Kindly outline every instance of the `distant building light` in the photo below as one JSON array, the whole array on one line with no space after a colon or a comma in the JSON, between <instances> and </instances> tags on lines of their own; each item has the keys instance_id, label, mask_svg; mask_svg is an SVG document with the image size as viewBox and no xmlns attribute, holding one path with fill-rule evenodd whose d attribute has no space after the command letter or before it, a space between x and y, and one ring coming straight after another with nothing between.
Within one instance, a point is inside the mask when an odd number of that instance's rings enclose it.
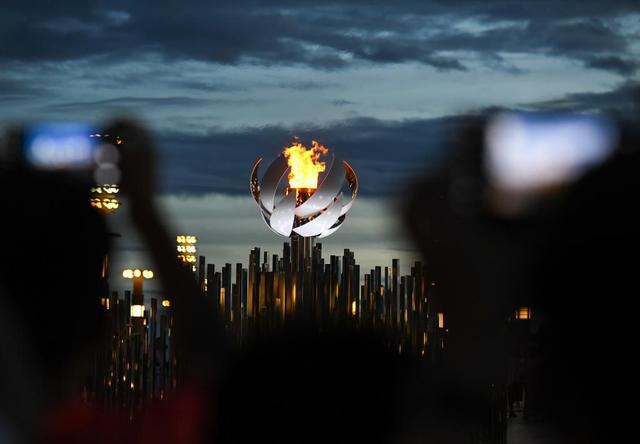
<instances>
[{"instance_id":1,"label":"distant building light","mask_svg":"<svg viewBox=\"0 0 640 444\"><path fill-rule=\"evenodd\" d=\"M531 318L531 311L529 307L521 307L515 311L515 319L520 320L530 320Z\"/></svg>"},{"instance_id":2,"label":"distant building light","mask_svg":"<svg viewBox=\"0 0 640 444\"><path fill-rule=\"evenodd\" d=\"M192 235L179 235L175 237L178 244L196 244L197 242L197 237Z\"/></svg>"},{"instance_id":3,"label":"distant building light","mask_svg":"<svg viewBox=\"0 0 640 444\"><path fill-rule=\"evenodd\" d=\"M171 307L171 303L170 300L166 299L162 300L162 306L165 307Z\"/></svg>"},{"instance_id":4,"label":"distant building light","mask_svg":"<svg viewBox=\"0 0 640 444\"><path fill-rule=\"evenodd\" d=\"M132 318L140 318L144 317L145 307L144 305L132 305L131 308L130 314Z\"/></svg>"},{"instance_id":5,"label":"distant building light","mask_svg":"<svg viewBox=\"0 0 640 444\"><path fill-rule=\"evenodd\" d=\"M118 194L119 192L119 186L114 184L113 185L109 184L104 184L106 185L101 185L93 187L90 189L91 193L96 195L109 194Z\"/></svg>"},{"instance_id":6,"label":"distant building light","mask_svg":"<svg viewBox=\"0 0 640 444\"><path fill-rule=\"evenodd\" d=\"M118 209L120 205L120 203L117 199L113 198L100 198L96 197L90 199L90 205L99 210L101 210L106 213L114 211Z\"/></svg>"},{"instance_id":7,"label":"distant building light","mask_svg":"<svg viewBox=\"0 0 640 444\"><path fill-rule=\"evenodd\" d=\"M197 249L196 245L197 241L197 237L193 235L177 235L176 238L177 245L176 250L178 259L184 263L193 265L197 263ZM196 269L195 266L191 266L192 269L195 273Z\"/></svg>"},{"instance_id":8,"label":"distant building light","mask_svg":"<svg viewBox=\"0 0 640 444\"><path fill-rule=\"evenodd\" d=\"M105 214L111 213L117 210L120 206L120 202L117 198L119 191L119 186L116 184L102 184L94 186L90 190L91 194L90 205Z\"/></svg>"},{"instance_id":9,"label":"distant building light","mask_svg":"<svg viewBox=\"0 0 640 444\"><path fill-rule=\"evenodd\" d=\"M438 317L438 327L442 329L443 327L444 329L444 313L437 313Z\"/></svg>"}]
</instances>

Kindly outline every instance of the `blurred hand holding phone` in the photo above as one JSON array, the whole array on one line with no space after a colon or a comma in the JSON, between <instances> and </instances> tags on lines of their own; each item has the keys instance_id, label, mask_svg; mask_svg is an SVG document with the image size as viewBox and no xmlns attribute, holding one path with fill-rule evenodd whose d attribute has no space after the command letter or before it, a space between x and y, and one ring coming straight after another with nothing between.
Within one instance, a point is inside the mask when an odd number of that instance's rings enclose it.
<instances>
[{"instance_id":1,"label":"blurred hand holding phone","mask_svg":"<svg viewBox=\"0 0 640 444\"><path fill-rule=\"evenodd\" d=\"M98 145L95 137L96 129L90 125L79 123L42 123L27 127L24 134L23 157L30 166L36 169L47 170L85 170L93 167L94 159Z\"/></svg>"},{"instance_id":2,"label":"blurred hand holding phone","mask_svg":"<svg viewBox=\"0 0 640 444\"><path fill-rule=\"evenodd\" d=\"M22 158L28 166L36 170L65 172L83 176L90 176L93 182L100 184L114 184L119 182L120 176L118 165L119 154L114 144L118 143L119 138L100 133L94 125L74 122L75 123L40 123L26 127L23 134Z\"/></svg>"},{"instance_id":3,"label":"blurred hand holding phone","mask_svg":"<svg viewBox=\"0 0 640 444\"><path fill-rule=\"evenodd\" d=\"M500 114L489 120L485 133L484 167L488 185L488 197L490 206L502 213L518 213L526 210L540 201L541 196L553 194L574 182L591 169L604 162L613 155L618 145L618 129L613 120L604 115L586 114L552 114L512 112Z\"/></svg>"}]
</instances>

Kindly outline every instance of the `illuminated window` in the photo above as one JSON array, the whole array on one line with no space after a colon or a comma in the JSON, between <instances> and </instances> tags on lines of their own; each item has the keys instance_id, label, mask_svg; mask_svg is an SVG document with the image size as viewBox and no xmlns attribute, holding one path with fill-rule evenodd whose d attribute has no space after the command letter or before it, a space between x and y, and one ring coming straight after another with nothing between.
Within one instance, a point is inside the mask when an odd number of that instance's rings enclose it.
<instances>
[{"instance_id":1,"label":"illuminated window","mask_svg":"<svg viewBox=\"0 0 640 444\"><path fill-rule=\"evenodd\" d=\"M143 305L133 305L132 304L130 313L131 317L138 318L140 318L144 317L145 306Z\"/></svg>"},{"instance_id":2,"label":"illuminated window","mask_svg":"<svg viewBox=\"0 0 640 444\"><path fill-rule=\"evenodd\" d=\"M531 311L529 307L520 307L515 313L515 319L522 320L527 320L531 319Z\"/></svg>"}]
</instances>

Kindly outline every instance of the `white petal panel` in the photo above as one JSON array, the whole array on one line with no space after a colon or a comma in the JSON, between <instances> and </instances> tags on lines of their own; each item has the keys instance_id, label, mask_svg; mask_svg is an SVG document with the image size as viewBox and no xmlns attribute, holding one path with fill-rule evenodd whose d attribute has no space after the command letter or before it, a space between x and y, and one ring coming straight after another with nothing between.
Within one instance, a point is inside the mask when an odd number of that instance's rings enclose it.
<instances>
[{"instance_id":1,"label":"white petal panel","mask_svg":"<svg viewBox=\"0 0 640 444\"><path fill-rule=\"evenodd\" d=\"M271 227L270 223L270 219L268 215L263 211L261 211L262 220L263 220L270 230L277 234L280 234Z\"/></svg>"},{"instance_id":2,"label":"white petal panel","mask_svg":"<svg viewBox=\"0 0 640 444\"><path fill-rule=\"evenodd\" d=\"M332 234L339 229L342 225L342 222L334 227L331 228L327 230L318 236L318 238L323 238L328 236Z\"/></svg>"},{"instance_id":3,"label":"white petal panel","mask_svg":"<svg viewBox=\"0 0 640 444\"><path fill-rule=\"evenodd\" d=\"M262 158L260 158L255 163L251 173L249 185L250 185L250 190L256 204L262 209L262 204L260 200L260 186L258 176L258 168L262 161Z\"/></svg>"},{"instance_id":4,"label":"white petal panel","mask_svg":"<svg viewBox=\"0 0 640 444\"><path fill-rule=\"evenodd\" d=\"M334 202L321 214L305 224L293 229L293 231L302 236L305 237L317 236L324 232L334 225L340 216L342 206L341 203L342 194L340 194L335 202Z\"/></svg>"},{"instance_id":5,"label":"white petal panel","mask_svg":"<svg viewBox=\"0 0 640 444\"><path fill-rule=\"evenodd\" d=\"M291 233L295 217L296 196L296 192L292 192L287 195L276 205L270 218L270 225L273 230L284 236L289 236Z\"/></svg>"},{"instance_id":6,"label":"white petal panel","mask_svg":"<svg viewBox=\"0 0 640 444\"><path fill-rule=\"evenodd\" d=\"M347 213L350 209L354 202L354 201L353 197L349 202L342 207L340 215L343 215Z\"/></svg>"},{"instance_id":7,"label":"white petal panel","mask_svg":"<svg viewBox=\"0 0 640 444\"><path fill-rule=\"evenodd\" d=\"M341 211L341 215L345 214L349 211L355 200L357 196L358 192L358 179L356 173L348 162L344 161L344 168L346 171L346 177L350 188L352 192L350 201L343 206Z\"/></svg>"},{"instance_id":8,"label":"white petal panel","mask_svg":"<svg viewBox=\"0 0 640 444\"><path fill-rule=\"evenodd\" d=\"M324 179L315 192L306 201L296 208L296 215L300 217L308 217L326 208L334 199L341 189L346 176L345 170L342 166L342 162L339 161L334 157L331 167Z\"/></svg>"},{"instance_id":9,"label":"white petal panel","mask_svg":"<svg viewBox=\"0 0 640 444\"><path fill-rule=\"evenodd\" d=\"M274 210L275 196L278 186L284 175L286 174L289 167L284 156L280 155L270 164L262 180L260 191L260 199L264 207L268 212L272 212Z\"/></svg>"}]
</instances>

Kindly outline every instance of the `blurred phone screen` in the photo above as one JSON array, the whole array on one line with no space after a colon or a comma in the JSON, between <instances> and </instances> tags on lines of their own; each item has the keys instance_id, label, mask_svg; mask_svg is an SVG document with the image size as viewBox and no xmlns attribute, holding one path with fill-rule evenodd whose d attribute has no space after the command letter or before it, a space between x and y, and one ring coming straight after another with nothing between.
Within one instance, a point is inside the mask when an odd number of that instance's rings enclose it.
<instances>
[{"instance_id":1,"label":"blurred phone screen","mask_svg":"<svg viewBox=\"0 0 640 444\"><path fill-rule=\"evenodd\" d=\"M85 170L93 167L95 154L100 140L93 136L96 132L94 127L88 124L80 123L43 123L29 126L25 132L24 139L23 156L32 167L45 170Z\"/></svg>"},{"instance_id":2,"label":"blurred phone screen","mask_svg":"<svg viewBox=\"0 0 640 444\"><path fill-rule=\"evenodd\" d=\"M488 178L493 185L500 189L517 192L533 191L547 187L567 184L577 179L590 169L608 159L616 148L618 141L618 130L613 121L606 116L590 114L547 114L518 112L500 114L490 121L485 134L485 166Z\"/></svg>"}]
</instances>

